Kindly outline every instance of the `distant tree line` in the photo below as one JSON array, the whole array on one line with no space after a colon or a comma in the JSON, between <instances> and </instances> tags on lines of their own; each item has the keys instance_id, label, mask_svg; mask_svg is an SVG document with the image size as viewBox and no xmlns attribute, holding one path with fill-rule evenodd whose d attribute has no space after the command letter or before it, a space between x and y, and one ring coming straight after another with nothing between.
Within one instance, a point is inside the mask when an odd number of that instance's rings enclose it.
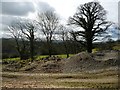
<instances>
[{"instance_id":1,"label":"distant tree line","mask_svg":"<svg viewBox=\"0 0 120 90\"><path fill-rule=\"evenodd\" d=\"M14 58L19 57L19 54L15 47L15 43L14 39L10 38L9 39L3 38L2 41L2 45L3 43L2 48L2 56L3 60L5 58ZM120 50L120 41L118 40L119 41L114 41L110 42L112 41L101 42L93 43L93 48L95 48L101 51L102 50ZM53 55L66 54L66 49L65 51L64 43L61 41L55 41L53 44L52 56ZM49 53L44 43L46 42L37 41L36 43L35 41L35 53L36 57L38 55L48 55ZM69 50L68 49L70 55L71 54L76 54L82 51L85 51L86 50L85 47L81 46L81 44L77 42L71 42L71 40L69 46L68 44L69 48L68 46ZM27 43L28 43L28 41L24 41ZM21 42L20 40L19 43ZM66 57L67 59L67 54Z\"/></svg>"},{"instance_id":2,"label":"distant tree line","mask_svg":"<svg viewBox=\"0 0 120 90\"><path fill-rule=\"evenodd\" d=\"M15 44L16 43L14 39L12 38L2 38L2 45L3 43L2 48L2 56L3 60L5 58L11 58L20 57L19 54L18 50L16 49ZM45 41L35 41L34 44L34 52L35 50L34 54L35 56L40 55L49 55L49 52L47 48L46 47ZM54 55L62 54L66 54L66 50L64 46L64 43L61 41L53 41L52 46L53 50L52 48L51 54ZM69 54L76 54L80 52L81 51L85 50L85 48L83 47L81 47L80 43L76 42L77 43L69 41L68 41L69 43L68 48L67 46ZM24 56L24 59L26 59L30 57L29 48L29 47L25 49L23 50L28 52L26 52L26 54L28 56ZM18 44L22 44L22 41L21 40L17 41L20 43ZM30 43L26 40L25 43L28 44ZM66 57L67 59L67 54Z\"/></svg>"}]
</instances>

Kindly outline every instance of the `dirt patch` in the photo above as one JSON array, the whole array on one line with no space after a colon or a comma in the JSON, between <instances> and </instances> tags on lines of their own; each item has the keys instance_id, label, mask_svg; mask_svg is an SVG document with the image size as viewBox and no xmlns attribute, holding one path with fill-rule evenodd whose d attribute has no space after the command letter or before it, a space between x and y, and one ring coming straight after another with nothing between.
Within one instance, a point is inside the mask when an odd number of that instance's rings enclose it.
<instances>
[{"instance_id":1,"label":"dirt patch","mask_svg":"<svg viewBox=\"0 0 120 90\"><path fill-rule=\"evenodd\" d=\"M67 59L55 60L35 60L32 62L25 61L8 63L9 64L3 64L3 69L2 78L3 76L2 83L2 87L7 90L9 88L28 88L26 89L33 88L77 88L108 88L106 89L117 88L118 86L118 63L120 60L115 58L109 58L108 60L96 59L96 53L94 54L90 54L85 52L81 52ZM105 57L107 55L100 54L97 56L101 57ZM10 72L12 71L18 71L16 72ZM112 57L117 57L113 55Z\"/></svg>"},{"instance_id":2,"label":"dirt patch","mask_svg":"<svg viewBox=\"0 0 120 90\"><path fill-rule=\"evenodd\" d=\"M45 73L60 73L61 71L61 66L59 62L55 61L49 61L45 63L41 66L41 70Z\"/></svg>"},{"instance_id":3,"label":"dirt patch","mask_svg":"<svg viewBox=\"0 0 120 90\"><path fill-rule=\"evenodd\" d=\"M114 71L107 71L105 70L102 74L94 73L84 73L70 74L58 73L60 74L54 73L26 73L14 72L16 73L10 72L11 73L7 72L4 72L3 75L8 75L4 77L3 76L3 80L2 87L11 88L76 88L74 87L81 88L95 88L99 87L104 88L113 88L117 87L117 81L118 83L117 78L118 78L116 72ZM13 74L14 76L16 78L13 78ZM112 72L112 76L111 74Z\"/></svg>"},{"instance_id":4,"label":"dirt patch","mask_svg":"<svg viewBox=\"0 0 120 90\"><path fill-rule=\"evenodd\" d=\"M73 73L89 71L99 70L113 67L117 67L119 65L120 61L117 57L118 52L114 51L108 51L110 52L106 51L107 52L103 51L104 52L99 52L92 54L86 52L82 52L75 55L66 59L61 59L57 57L46 58L49 60L35 60L32 62L26 61L12 62L7 64L3 64L3 71L11 71L32 72L49 73Z\"/></svg>"},{"instance_id":5,"label":"dirt patch","mask_svg":"<svg viewBox=\"0 0 120 90\"><path fill-rule=\"evenodd\" d=\"M120 51L110 50L105 50L107 51L102 51L94 53L94 59L97 60L101 60L99 61L103 60L101 61L113 60L117 60L119 57Z\"/></svg>"},{"instance_id":6,"label":"dirt patch","mask_svg":"<svg viewBox=\"0 0 120 90\"><path fill-rule=\"evenodd\" d=\"M108 59L108 51L107 53L107 57L106 60L102 60L101 58L101 60L97 60L96 57L96 55L98 55L98 53L96 54L91 54L84 52L81 53L79 53L67 59L66 60L63 68L63 72L68 72L66 73L72 72L70 73L75 72L79 72L92 71L96 70L105 69L112 67L117 67L119 63L120 60L117 58L116 57L117 52L116 55L114 52L113 54L110 58L110 55ZM105 52L103 56L103 54L100 55L99 53L100 58L101 57L105 57L104 58L106 57L104 55L106 54ZM110 54L111 56L111 51Z\"/></svg>"}]
</instances>

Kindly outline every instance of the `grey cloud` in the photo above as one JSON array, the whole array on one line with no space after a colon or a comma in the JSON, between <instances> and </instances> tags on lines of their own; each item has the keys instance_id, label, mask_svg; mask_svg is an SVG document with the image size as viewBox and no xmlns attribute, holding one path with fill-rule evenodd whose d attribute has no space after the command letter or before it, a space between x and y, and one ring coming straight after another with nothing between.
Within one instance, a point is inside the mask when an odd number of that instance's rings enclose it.
<instances>
[{"instance_id":1,"label":"grey cloud","mask_svg":"<svg viewBox=\"0 0 120 90\"><path fill-rule=\"evenodd\" d=\"M8 27L7 25L2 25L2 30L1 28L0 32L7 33L9 32Z\"/></svg>"},{"instance_id":2,"label":"grey cloud","mask_svg":"<svg viewBox=\"0 0 120 90\"><path fill-rule=\"evenodd\" d=\"M1 15L3 16L0 16L1 19L2 17L2 20L0 22L1 23L4 25L10 25L12 21L15 21L19 19L20 17L11 16L5 15Z\"/></svg>"},{"instance_id":3,"label":"grey cloud","mask_svg":"<svg viewBox=\"0 0 120 90\"><path fill-rule=\"evenodd\" d=\"M7 37L8 30L8 26L10 26L12 22L19 20L21 20L22 16L24 19L26 14L27 15L29 12L33 12L35 11L35 7L34 7L32 3L28 2L24 3L26 2L2 2L2 5L0 7L2 6L2 11L0 11L0 14L1 14L0 17L2 20L0 20L0 25L1 23L2 27L0 31L0 34L2 31L4 38L5 36ZM36 9L39 11L37 12L51 11L55 11L55 9L47 3L43 2L39 2L38 4L37 2L37 7Z\"/></svg>"},{"instance_id":4,"label":"grey cloud","mask_svg":"<svg viewBox=\"0 0 120 90\"><path fill-rule=\"evenodd\" d=\"M0 14L2 11L2 2L0 2Z\"/></svg>"},{"instance_id":5,"label":"grey cloud","mask_svg":"<svg viewBox=\"0 0 120 90\"><path fill-rule=\"evenodd\" d=\"M39 6L37 8L39 12L50 11L55 11L55 9L47 3L45 2L40 2L36 5Z\"/></svg>"},{"instance_id":6,"label":"grey cloud","mask_svg":"<svg viewBox=\"0 0 120 90\"><path fill-rule=\"evenodd\" d=\"M2 14L9 15L22 16L26 15L30 12L34 12L35 10L34 5L30 2L2 2Z\"/></svg>"},{"instance_id":7,"label":"grey cloud","mask_svg":"<svg viewBox=\"0 0 120 90\"><path fill-rule=\"evenodd\" d=\"M120 27L120 0L118 3L118 23Z\"/></svg>"},{"instance_id":8,"label":"grey cloud","mask_svg":"<svg viewBox=\"0 0 120 90\"><path fill-rule=\"evenodd\" d=\"M2 27L0 31L7 32L8 32L8 26L10 26L12 22L15 22L20 20L21 18L22 17L18 17L5 15L3 16L4 15L0 16L1 19L2 17L2 20L0 20L0 24Z\"/></svg>"}]
</instances>

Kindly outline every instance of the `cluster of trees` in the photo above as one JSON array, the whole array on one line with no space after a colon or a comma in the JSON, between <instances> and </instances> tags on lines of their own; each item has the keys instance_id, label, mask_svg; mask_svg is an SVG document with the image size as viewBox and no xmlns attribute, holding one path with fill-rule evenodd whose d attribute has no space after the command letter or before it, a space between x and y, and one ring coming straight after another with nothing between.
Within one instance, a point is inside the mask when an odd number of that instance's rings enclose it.
<instances>
[{"instance_id":1,"label":"cluster of trees","mask_svg":"<svg viewBox=\"0 0 120 90\"><path fill-rule=\"evenodd\" d=\"M86 47L87 52L91 53L92 51L93 45L93 41L97 40L97 37L106 31L111 24L110 22L106 21L106 12L103 7L98 3L100 2L89 2L82 5L81 5L77 8L77 12L71 17L68 19L68 23L67 26L60 24L59 19L59 18L55 12L50 11L46 11L42 13L39 13L37 17L39 18L35 21L27 20L20 20L19 22L15 22L10 25L12 26L9 26L9 30L15 40L16 44L16 48L19 53L19 55L21 59L25 59L29 57L30 57L32 61L34 59L35 51L35 42L40 40L44 40L45 44L46 47L49 53L50 58L51 57L53 48L53 46L52 46L54 42L53 41L61 40L63 43L67 57L69 57L69 43L71 42L75 43L79 42L81 46L82 45ZM71 29L66 26L77 28L77 30ZM22 43L17 42L19 41L20 39ZM28 42L25 42L26 41Z\"/></svg>"},{"instance_id":2,"label":"cluster of trees","mask_svg":"<svg viewBox=\"0 0 120 90\"><path fill-rule=\"evenodd\" d=\"M3 48L2 51L2 57L3 59L8 58L13 58L18 57L20 56L17 50L16 51L15 42L16 44L15 39L11 38L2 38L2 45L3 43L2 48ZM33 58L36 58L36 56L43 55L49 55L49 52L47 48L46 48L47 46L46 41L35 41L34 44L34 53L35 57ZM52 44L52 47L51 54L54 55L66 54L66 50L64 46L64 42L63 42L60 40L54 40ZM85 50L85 48L80 46L82 45L81 44L77 42L68 41L68 45L67 46L69 55L70 54L76 54L80 52L81 51ZM29 48L26 48L25 50L26 52L26 58L29 58L30 57ZM17 41L22 45L22 44L21 40ZM26 44L30 45L28 43L30 42L26 41L25 40ZM25 56L23 57L24 59L25 57ZM67 55L66 56L67 58Z\"/></svg>"},{"instance_id":3,"label":"cluster of trees","mask_svg":"<svg viewBox=\"0 0 120 90\"><path fill-rule=\"evenodd\" d=\"M15 40L12 38L4 38L0 39L1 41L2 39L2 57L3 59L8 58L14 58L19 57L19 53L18 52L14 46L15 46ZM97 51L101 50L99 51L104 50L120 50L120 40L116 41L112 41L102 42L94 42L93 45L93 52L97 50ZM66 54L66 58L67 57L66 50L64 44L64 42L60 41L53 41L52 45L52 49L53 48L51 52L52 52L52 55L55 55ZM48 55L49 53L45 45L46 42L41 41L37 41L37 43L35 40L34 48L35 52L34 53L35 56L44 55ZM73 41L69 41L68 44L67 49L68 47L68 53L72 54L76 54L82 51L85 51L86 50L84 46L80 46L82 45L78 42ZM23 43L20 41L19 39L19 43ZM28 41L24 41L27 43L28 43Z\"/></svg>"}]
</instances>

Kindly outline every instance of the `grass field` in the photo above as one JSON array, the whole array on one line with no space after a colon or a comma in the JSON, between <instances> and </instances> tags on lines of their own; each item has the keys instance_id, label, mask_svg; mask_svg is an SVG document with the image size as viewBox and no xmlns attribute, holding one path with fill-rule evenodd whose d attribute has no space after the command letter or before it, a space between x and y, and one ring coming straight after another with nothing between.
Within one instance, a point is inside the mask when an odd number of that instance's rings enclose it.
<instances>
[{"instance_id":1,"label":"grass field","mask_svg":"<svg viewBox=\"0 0 120 90\"><path fill-rule=\"evenodd\" d=\"M43 58L50 56L48 55L37 55L39 56L35 56L35 60L39 60ZM5 61L3 60L9 61L19 61L20 60L19 56L18 58L7 58L2 60ZM57 56L61 58L66 58L68 57L64 54L60 54L62 55L55 55L53 56ZM70 57L74 55L75 54L71 54L69 55Z\"/></svg>"},{"instance_id":2,"label":"grass field","mask_svg":"<svg viewBox=\"0 0 120 90\"><path fill-rule=\"evenodd\" d=\"M42 58L48 57L50 55L39 55L41 56L36 56L37 61L38 60ZM64 54L60 54L62 55L55 55L53 56L57 56L61 58L66 58L68 57ZM70 57L74 55L75 54L71 54L69 55Z\"/></svg>"}]
</instances>

